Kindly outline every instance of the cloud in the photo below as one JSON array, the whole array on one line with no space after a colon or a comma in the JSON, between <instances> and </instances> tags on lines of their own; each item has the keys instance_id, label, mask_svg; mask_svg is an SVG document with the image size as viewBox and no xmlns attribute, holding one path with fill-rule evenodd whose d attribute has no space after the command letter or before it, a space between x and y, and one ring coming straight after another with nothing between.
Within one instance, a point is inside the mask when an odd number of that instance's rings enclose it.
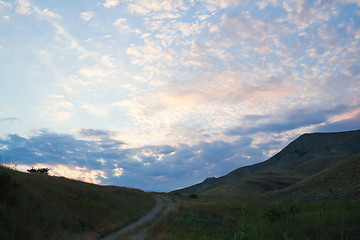
<instances>
[{"instance_id":1,"label":"cloud","mask_svg":"<svg viewBox=\"0 0 360 240\"><path fill-rule=\"evenodd\" d=\"M3 8L7 8L12 9L12 4L10 2L0 1L0 10Z\"/></svg>"},{"instance_id":2,"label":"cloud","mask_svg":"<svg viewBox=\"0 0 360 240\"><path fill-rule=\"evenodd\" d=\"M50 166L42 164L41 164L33 166L36 168L41 168L46 167L50 168L49 174L51 175L67 177L68 178L75 179L86 182L96 184L101 184L101 180L99 179L107 179L105 171L99 170L90 170L86 168L88 167L70 166L71 167L62 164L54 165Z\"/></svg>"},{"instance_id":3,"label":"cloud","mask_svg":"<svg viewBox=\"0 0 360 240\"><path fill-rule=\"evenodd\" d=\"M96 66L88 67L84 67L79 70L79 73L89 78L103 78L107 77L115 72L116 71L112 70L105 69L100 66L94 65ZM110 60L112 59L104 59L104 62L108 64L113 62Z\"/></svg>"},{"instance_id":4,"label":"cloud","mask_svg":"<svg viewBox=\"0 0 360 240\"><path fill-rule=\"evenodd\" d=\"M84 59L86 56L97 55L92 52L87 51L85 48L81 46L74 36L69 33L64 27L53 19L61 19L62 16L47 9L41 10L36 6L31 5L28 0L18 0L19 7L16 10L19 14L28 15L34 12L40 16L42 20L46 21L51 24L53 28L57 31L56 39L63 42L68 48L76 50L81 53L79 58ZM44 50L39 50L39 52L44 52ZM57 67L52 67L55 69Z\"/></svg>"},{"instance_id":5,"label":"cloud","mask_svg":"<svg viewBox=\"0 0 360 240\"><path fill-rule=\"evenodd\" d=\"M360 1L358 0L342 0L340 1L344 4L357 4L355 5L360 6Z\"/></svg>"},{"instance_id":6,"label":"cloud","mask_svg":"<svg viewBox=\"0 0 360 240\"><path fill-rule=\"evenodd\" d=\"M45 8L43 11L43 15L44 14L49 17L54 18L61 19L62 17L62 16L56 13L49 10L50 9Z\"/></svg>"},{"instance_id":7,"label":"cloud","mask_svg":"<svg viewBox=\"0 0 360 240\"><path fill-rule=\"evenodd\" d=\"M291 130L323 124L327 122L329 118L333 117L334 115L341 114L349 110L349 106L343 105L339 105L332 108L324 109L311 109L307 108L301 109L295 109L290 111L286 111L277 115L267 116L249 116L245 117L244 122L248 122L251 124L247 126L238 126L234 128L227 130L225 134L232 135L245 135L259 133L259 132L272 133L286 132Z\"/></svg>"},{"instance_id":8,"label":"cloud","mask_svg":"<svg viewBox=\"0 0 360 240\"><path fill-rule=\"evenodd\" d=\"M122 175L123 175L124 171L124 169L122 168L114 168L113 171L113 175L114 177L118 177Z\"/></svg>"},{"instance_id":9,"label":"cloud","mask_svg":"<svg viewBox=\"0 0 360 240\"><path fill-rule=\"evenodd\" d=\"M210 12L214 11L214 8L227 8L236 6L240 4L243 4L249 1L245 0L241 1L237 0L205 0L207 1L203 1L208 5L207 7Z\"/></svg>"},{"instance_id":10,"label":"cloud","mask_svg":"<svg viewBox=\"0 0 360 240\"><path fill-rule=\"evenodd\" d=\"M360 114L358 114L354 116L353 117L337 121L331 122L326 122L326 123L315 128L316 131L323 132L336 132L354 130L360 130Z\"/></svg>"},{"instance_id":11,"label":"cloud","mask_svg":"<svg viewBox=\"0 0 360 240\"><path fill-rule=\"evenodd\" d=\"M105 4L104 2L103 5L104 7L108 8L115 7L119 4L119 0L106 0Z\"/></svg>"},{"instance_id":12,"label":"cloud","mask_svg":"<svg viewBox=\"0 0 360 240\"><path fill-rule=\"evenodd\" d=\"M0 118L0 122L9 122L20 121L20 119L13 117L9 117L11 118Z\"/></svg>"},{"instance_id":13,"label":"cloud","mask_svg":"<svg viewBox=\"0 0 360 240\"><path fill-rule=\"evenodd\" d=\"M74 114L75 107L73 103L66 99L67 98L63 95L51 95L50 97L48 109L48 115L49 119L57 123L67 121L73 118Z\"/></svg>"},{"instance_id":14,"label":"cloud","mask_svg":"<svg viewBox=\"0 0 360 240\"><path fill-rule=\"evenodd\" d=\"M88 137L92 139L95 139L99 141L103 141L107 140L116 139L117 133L114 131L103 130L95 129L75 129L74 132L84 137ZM124 144L124 143L120 141L116 141L116 144L119 145Z\"/></svg>"},{"instance_id":15,"label":"cloud","mask_svg":"<svg viewBox=\"0 0 360 240\"><path fill-rule=\"evenodd\" d=\"M155 14L152 16L159 19L170 18L174 18L174 13L176 16L177 15L175 18L180 17L176 13L179 11L183 11L187 9L183 1L169 0L155 0L151 1L141 0L135 0L128 4L129 11L133 13L136 13L142 15L146 15L150 13ZM168 14L163 14L163 13L167 13Z\"/></svg>"},{"instance_id":16,"label":"cloud","mask_svg":"<svg viewBox=\"0 0 360 240\"><path fill-rule=\"evenodd\" d=\"M87 11L89 12L84 12L80 13L80 16L83 20L88 21L90 20L95 16L95 12L91 11Z\"/></svg>"},{"instance_id":17,"label":"cloud","mask_svg":"<svg viewBox=\"0 0 360 240\"><path fill-rule=\"evenodd\" d=\"M78 139L71 135L50 133L46 131L41 131L28 138L21 137L17 135L10 135L4 139L0 139L0 155L5 154L19 166L30 167L49 167L52 174L69 177L94 183L122 185L140 188L146 190L168 191L195 183L209 176L219 176L227 173L235 168L251 163L259 162L266 157L262 151L268 149L265 144L260 150L251 146L252 138L243 138L233 142L216 141L208 143L203 142L193 146L182 144L177 146L163 145L152 145L135 148L115 147L123 145L122 141L111 138L115 133L93 129L82 129L77 132L83 136L90 136L91 138L87 140Z\"/></svg>"},{"instance_id":18,"label":"cloud","mask_svg":"<svg viewBox=\"0 0 360 240\"><path fill-rule=\"evenodd\" d=\"M33 11L32 7L29 1L27 0L17 0L17 5L18 5L16 9L16 13L20 14L21 15L30 15Z\"/></svg>"},{"instance_id":19,"label":"cloud","mask_svg":"<svg viewBox=\"0 0 360 240\"><path fill-rule=\"evenodd\" d=\"M125 18L118 18L114 23L113 21L113 25L116 26L121 24L127 22L127 19Z\"/></svg>"},{"instance_id":20,"label":"cloud","mask_svg":"<svg viewBox=\"0 0 360 240\"><path fill-rule=\"evenodd\" d=\"M115 62L116 60L115 58L111 58L111 57L107 55L103 55L101 58L101 64L111 68L115 68L116 66Z\"/></svg>"},{"instance_id":21,"label":"cloud","mask_svg":"<svg viewBox=\"0 0 360 240\"><path fill-rule=\"evenodd\" d=\"M86 110L93 115L97 116L98 117L104 118L108 116L108 112L107 111L105 107L104 109L104 106L85 104L81 106L81 107Z\"/></svg>"}]
</instances>

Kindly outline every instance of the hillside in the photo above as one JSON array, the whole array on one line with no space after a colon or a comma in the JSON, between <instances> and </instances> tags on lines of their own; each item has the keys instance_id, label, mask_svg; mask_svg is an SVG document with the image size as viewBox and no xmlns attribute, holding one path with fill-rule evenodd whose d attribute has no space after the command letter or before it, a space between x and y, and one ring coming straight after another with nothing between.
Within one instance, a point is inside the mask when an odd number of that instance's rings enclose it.
<instances>
[{"instance_id":1,"label":"hillside","mask_svg":"<svg viewBox=\"0 0 360 240\"><path fill-rule=\"evenodd\" d=\"M239 168L224 176L219 178L209 178L198 184L182 189L174 191L174 193L183 194L190 194L194 193L205 196L230 196L234 195L246 198L260 195L282 189L286 189L295 184L305 180L309 181L319 173L330 169L350 157L360 153L360 130L335 133L322 133L304 134L292 142L281 151L266 161L253 165ZM340 179L345 176L340 175L335 177ZM354 178L360 178L356 174Z\"/></svg>"},{"instance_id":2,"label":"hillside","mask_svg":"<svg viewBox=\"0 0 360 240\"><path fill-rule=\"evenodd\" d=\"M307 200L314 200L333 199L337 200L348 199L360 199L360 154L356 154L341 161L334 165L295 184L287 188L280 190L267 193L267 197L271 199L288 198L299 198Z\"/></svg>"},{"instance_id":3,"label":"hillside","mask_svg":"<svg viewBox=\"0 0 360 240\"><path fill-rule=\"evenodd\" d=\"M34 239L38 240L45 239L97 239L102 236L117 229L121 228L139 218L151 209L154 204L154 200L151 194L145 193L139 190L112 186L101 186L63 178L34 173L25 173L12 170L4 167L0 167L0 239L6 239L29 240Z\"/></svg>"}]
</instances>

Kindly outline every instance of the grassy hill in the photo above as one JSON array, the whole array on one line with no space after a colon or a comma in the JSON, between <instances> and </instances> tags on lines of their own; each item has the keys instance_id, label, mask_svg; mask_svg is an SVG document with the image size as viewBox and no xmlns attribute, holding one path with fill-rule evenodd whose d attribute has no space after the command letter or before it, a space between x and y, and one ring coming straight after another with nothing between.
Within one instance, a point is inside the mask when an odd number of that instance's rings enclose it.
<instances>
[{"instance_id":1,"label":"grassy hill","mask_svg":"<svg viewBox=\"0 0 360 240\"><path fill-rule=\"evenodd\" d=\"M287 188L303 181L311 181L312 177L319 173L331 168L345 160L360 153L360 130L335 133L324 133L304 134L290 144L274 156L268 160L254 165L239 168L224 176L219 178L208 178L203 182L190 187L174 191L173 193L184 194L197 194L208 197L225 196L236 196L246 198L257 197L278 190ZM352 189L354 196L358 196L355 188L348 188ZM342 176L336 174L336 178L342 178ZM359 179L359 176L352 177ZM292 196L297 191L293 191ZM289 194L280 194L284 196Z\"/></svg>"},{"instance_id":2,"label":"grassy hill","mask_svg":"<svg viewBox=\"0 0 360 240\"><path fill-rule=\"evenodd\" d=\"M344 199L351 200L355 200L360 199L360 154L356 154L339 162L333 166L326 168L322 171L307 178L287 188L277 191L269 192L267 196L270 199L288 198L306 200L318 200L329 199L340 200Z\"/></svg>"},{"instance_id":3,"label":"grassy hill","mask_svg":"<svg viewBox=\"0 0 360 240\"><path fill-rule=\"evenodd\" d=\"M301 240L305 239L328 240L346 239L347 240L360 239L360 130L351 132L316 134L306 134L301 136L267 161L250 166L240 168L220 178L208 178L203 182L187 188L174 191L174 196L178 202L178 208L167 217L153 226L146 236L145 240L170 239L174 240L193 239L236 239Z\"/></svg>"},{"instance_id":4,"label":"grassy hill","mask_svg":"<svg viewBox=\"0 0 360 240\"><path fill-rule=\"evenodd\" d=\"M154 204L154 200L150 194L139 190L112 186L101 186L63 178L34 173L32 174L15 171L4 167L0 167L0 239L5 240L14 239L19 240L23 239L29 240L34 239L38 240L45 239L96 239L105 234L120 228L139 218L151 209Z\"/></svg>"}]
</instances>

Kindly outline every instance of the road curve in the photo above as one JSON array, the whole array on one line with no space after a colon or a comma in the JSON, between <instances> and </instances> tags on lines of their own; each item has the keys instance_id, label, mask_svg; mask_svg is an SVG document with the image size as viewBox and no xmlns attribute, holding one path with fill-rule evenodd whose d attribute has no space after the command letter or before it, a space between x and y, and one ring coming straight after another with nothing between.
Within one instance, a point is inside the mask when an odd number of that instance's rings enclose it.
<instances>
[{"instance_id":1,"label":"road curve","mask_svg":"<svg viewBox=\"0 0 360 240\"><path fill-rule=\"evenodd\" d=\"M155 218L161 211L165 206L167 206L165 210L163 210L162 215L166 215L172 208L174 208L175 204L171 199L165 196L161 195L154 195L154 197L156 201L156 203L153 209L144 216L135 222L125 227L120 230L113 233L105 237L101 238L101 240L114 240L120 236L121 235L129 232L137 228L151 220ZM145 234L146 234L147 228L144 228L131 239L138 240L140 240L144 238Z\"/></svg>"},{"instance_id":2,"label":"road curve","mask_svg":"<svg viewBox=\"0 0 360 240\"><path fill-rule=\"evenodd\" d=\"M165 209L161 212L161 216L166 216L175 206L176 205L174 201L171 199L167 197L162 196L163 198L162 200L167 204ZM145 237L147 231L149 227L145 227L139 232L130 239L133 240L143 240Z\"/></svg>"}]
</instances>

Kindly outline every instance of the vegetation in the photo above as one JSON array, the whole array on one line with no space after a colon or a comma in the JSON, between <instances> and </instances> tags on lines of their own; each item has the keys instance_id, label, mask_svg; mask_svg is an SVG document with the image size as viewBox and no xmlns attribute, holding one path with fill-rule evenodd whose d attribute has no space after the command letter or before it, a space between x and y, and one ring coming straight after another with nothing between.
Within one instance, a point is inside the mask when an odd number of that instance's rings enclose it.
<instances>
[{"instance_id":1,"label":"vegetation","mask_svg":"<svg viewBox=\"0 0 360 240\"><path fill-rule=\"evenodd\" d=\"M26 170L30 173L35 173L48 175L49 174L49 170L51 169L47 168L41 168L35 169L32 167L33 168Z\"/></svg>"},{"instance_id":2,"label":"vegetation","mask_svg":"<svg viewBox=\"0 0 360 240\"><path fill-rule=\"evenodd\" d=\"M38 240L45 239L97 239L101 236L127 225L142 216L151 209L155 202L151 195L143 192L139 190L112 186L100 186L59 177L55 177L44 174L33 174L18 172L4 167L0 167L0 240L4 240L15 239L20 240L24 239L29 240L34 239Z\"/></svg>"},{"instance_id":3,"label":"vegetation","mask_svg":"<svg viewBox=\"0 0 360 240\"><path fill-rule=\"evenodd\" d=\"M191 240L204 239L234 240L239 239L277 239L300 239L360 239L360 130L347 132L320 134L304 134L270 159L261 163L237 169L223 177L207 179L201 183L172 192L180 204L178 209L167 217L156 224L147 234L146 240L163 239L187 239ZM191 197L197 195L197 200Z\"/></svg>"},{"instance_id":4,"label":"vegetation","mask_svg":"<svg viewBox=\"0 0 360 240\"><path fill-rule=\"evenodd\" d=\"M223 240L252 239L300 239L360 239L360 205L359 201L330 201L302 202L280 202L268 203L260 202L256 203L242 202L235 203L223 202L208 202L196 203L188 201L183 202L177 211L173 212L166 218L158 222L148 233L146 237L147 240L164 239L178 240L190 239L188 240L204 239L208 240L215 239Z\"/></svg>"}]
</instances>

